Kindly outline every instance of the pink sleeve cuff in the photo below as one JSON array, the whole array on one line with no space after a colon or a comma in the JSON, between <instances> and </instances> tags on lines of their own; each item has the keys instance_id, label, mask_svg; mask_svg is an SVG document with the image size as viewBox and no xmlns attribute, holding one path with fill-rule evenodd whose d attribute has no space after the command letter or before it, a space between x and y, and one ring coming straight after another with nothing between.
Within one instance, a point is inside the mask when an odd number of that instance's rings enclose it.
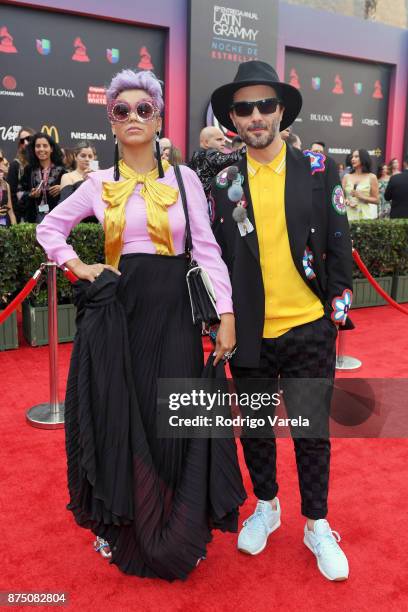
<instances>
[{"instance_id":1,"label":"pink sleeve cuff","mask_svg":"<svg viewBox=\"0 0 408 612\"><path fill-rule=\"evenodd\" d=\"M218 299L216 303L217 310L220 315L222 314L229 313L233 313L233 305L232 300L227 299L223 298L224 299Z\"/></svg>"},{"instance_id":2,"label":"pink sleeve cuff","mask_svg":"<svg viewBox=\"0 0 408 612\"><path fill-rule=\"evenodd\" d=\"M79 258L77 254L72 247L68 246L66 247L68 248L60 249L59 250L57 255L56 253L56 258L55 260L58 266L63 266L68 260L75 259Z\"/></svg>"}]
</instances>

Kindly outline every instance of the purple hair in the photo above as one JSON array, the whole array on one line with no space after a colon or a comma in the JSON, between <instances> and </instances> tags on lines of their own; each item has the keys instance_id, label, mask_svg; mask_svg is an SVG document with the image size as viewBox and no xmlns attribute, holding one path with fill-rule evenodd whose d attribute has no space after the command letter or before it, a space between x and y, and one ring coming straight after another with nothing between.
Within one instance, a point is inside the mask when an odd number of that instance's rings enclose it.
<instances>
[{"instance_id":1,"label":"purple hair","mask_svg":"<svg viewBox=\"0 0 408 612\"><path fill-rule=\"evenodd\" d=\"M121 92L133 89L140 89L146 91L158 107L161 112L164 106L162 95L162 89L160 81L157 78L151 71L140 71L136 72L130 69L125 69L115 75L106 91L107 102L108 106L118 97Z\"/></svg>"}]
</instances>

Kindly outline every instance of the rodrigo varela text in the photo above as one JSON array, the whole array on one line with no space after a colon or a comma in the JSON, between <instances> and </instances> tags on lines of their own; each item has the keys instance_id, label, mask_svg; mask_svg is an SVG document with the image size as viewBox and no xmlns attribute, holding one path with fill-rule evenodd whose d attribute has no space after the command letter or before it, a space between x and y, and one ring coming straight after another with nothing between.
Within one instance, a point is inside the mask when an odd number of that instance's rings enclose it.
<instances>
[{"instance_id":1,"label":"rodrigo varela text","mask_svg":"<svg viewBox=\"0 0 408 612\"><path fill-rule=\"evenodd\" d=\"M227 417L220 415L215 416L215 420L211 417L199 415L189 418L173 415L169 417L169 423L171 427L213 427L215 424L215 427L246 427L252 429L265 427L266 423L266 419L245 416ZM290 426L295 427L309 427L309 420L300 416L297 418L283 418L276 416L266 416L270 426L286 427Z\"/></svg>"}]
</instances>

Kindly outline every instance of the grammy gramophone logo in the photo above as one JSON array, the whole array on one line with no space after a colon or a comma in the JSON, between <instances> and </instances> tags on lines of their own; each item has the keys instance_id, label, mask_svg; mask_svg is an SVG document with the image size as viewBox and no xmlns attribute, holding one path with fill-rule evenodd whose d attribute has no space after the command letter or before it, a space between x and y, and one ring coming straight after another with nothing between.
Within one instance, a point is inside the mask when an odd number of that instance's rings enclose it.
<instances>
[{"instance_id":1,"label":"grammy gramophone logo","mask_svg":"<svg viewBox=\"0 0 408 612\"><path fill-rule=\"evenodd\" d=\"M56 143L59 143L59 133L57 127L53 125L49 126L47 125L43 125L40 131L48 135L52 138L53 138Z\"/></svg>"}]
</instances>

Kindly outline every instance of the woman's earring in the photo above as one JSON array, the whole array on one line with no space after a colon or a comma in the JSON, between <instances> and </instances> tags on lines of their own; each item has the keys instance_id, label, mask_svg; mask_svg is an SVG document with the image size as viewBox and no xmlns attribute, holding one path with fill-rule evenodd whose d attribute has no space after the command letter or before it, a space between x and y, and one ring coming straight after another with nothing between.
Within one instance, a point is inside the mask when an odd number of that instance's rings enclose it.
<instances>
[{"instance_id":1,"label":"woman's earring","mask_svg":"<svg viewBox=\"0 0 408 612\"><path fill-rule=\"evenodd\" d=\"M161 158L160 144L159 139L160 133L158 130L156 133L155 139L155 143L156 155L158 167L159 178L163 178L164 177L164 173Z\"/></svg>"},{"instance_id":2,"label":"woman's earring","mask_svg":"<svg viewBox=\"0 0 408 612\"><path fill-rule=\"evenodd\" d=\"M114 179L115 181L119 181L120 177L119 162L119 148L117 140L116 135L114 135L115 148L114 149Z\"/></svg>"}]
</instances>

